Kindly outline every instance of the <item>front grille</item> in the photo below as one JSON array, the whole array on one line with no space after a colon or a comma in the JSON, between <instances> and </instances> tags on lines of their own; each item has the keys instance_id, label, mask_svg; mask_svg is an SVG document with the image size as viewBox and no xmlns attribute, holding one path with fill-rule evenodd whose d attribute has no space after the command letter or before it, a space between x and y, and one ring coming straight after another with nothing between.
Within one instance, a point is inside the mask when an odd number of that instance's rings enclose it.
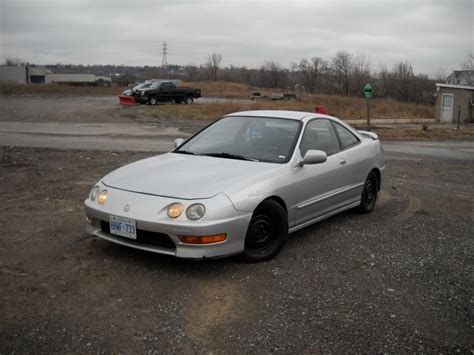
<instances>
[{"instance_id":1,"label":"front grille","mask_svg":"<svg viewBox=\"0 0 474 355\"><path fill-rule=\"evenodd\" d=\"M126 238L127 242L141 244L154 245L162 247L175 249L176 246L169 236L165 234L137 229L137 240ZM106 233L114 237L119 238L125 238L123 237L117 236L110 233L110 226L109 222L101 221L101 230Z\"/></svg>"}]
</instances>

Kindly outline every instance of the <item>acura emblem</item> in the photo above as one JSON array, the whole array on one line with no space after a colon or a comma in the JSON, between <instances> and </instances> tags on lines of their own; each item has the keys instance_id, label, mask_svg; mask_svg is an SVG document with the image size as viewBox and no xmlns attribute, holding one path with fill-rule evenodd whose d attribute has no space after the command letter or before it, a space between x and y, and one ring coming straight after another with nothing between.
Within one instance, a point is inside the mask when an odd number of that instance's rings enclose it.
<instances>
[{"instance_id":1,"label":"acura emblem","mask_svg":"<svg viewBox=\"0 0 474 355\"><path fill-rule=\"evenodd\" d=\"M130 205L126 204L124 207L124 212L128 212L130 209Z\"/></svg>"}]
</instances>

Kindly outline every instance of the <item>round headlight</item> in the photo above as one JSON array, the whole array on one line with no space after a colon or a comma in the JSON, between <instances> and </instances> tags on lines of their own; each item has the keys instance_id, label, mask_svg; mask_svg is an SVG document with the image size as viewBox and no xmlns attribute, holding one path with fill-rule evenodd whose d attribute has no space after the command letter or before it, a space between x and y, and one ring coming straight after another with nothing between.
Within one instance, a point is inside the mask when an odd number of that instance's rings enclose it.
<instances>
[{"instance_id":1,"label":"round headlight","mask_svg":"<svg viewBox=\"0 0 474 355\"><path fill-rule=\"evenodd\" d=\"M184 206L180 203L172 203L172 204L168 206L167 213L168 217L172 218L176 218L180 216L182 213L184 209Z\"/></svg>"},{"instance_id":2,"label":"round headlight","mask_svg":"<svg viewBox=\"0 0 474 355\"><path fill-rule=\"evenodd\" d=\"M199 203L191 205L187 208L186 213L187 217L192 220L197 220L203 217L206 211L206 209L204 205Z\"/></svg>"},{"instance_id":3,"label":"round headlight","mask_svg":"<svg viewBox=\"0 0 474 355\"><path fill-rule=\"evenodd\" d=\"M99 195L98 198L98 203L100 204L104 204L107 198L107 194L108 194L107 190L102 190Z\"/></svg>"},{"instance_id":4,"label":"round headlight","mask_svg":"<svg viewBox=\"0 0 474 355\"><path fill-rule=\"evenodd\" d=\"M91 191L90 194L90 199L93 201L95 201L97 198L99 194L100 189L99 186L94 186Z\"/></svg>"}]
</instances>

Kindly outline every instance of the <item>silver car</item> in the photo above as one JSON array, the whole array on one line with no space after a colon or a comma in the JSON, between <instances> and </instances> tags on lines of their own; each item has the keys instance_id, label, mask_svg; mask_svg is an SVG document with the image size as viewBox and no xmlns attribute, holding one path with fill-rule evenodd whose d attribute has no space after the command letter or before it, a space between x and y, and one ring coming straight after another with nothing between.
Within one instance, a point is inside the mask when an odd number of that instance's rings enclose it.
<instances>
[{"instance_id":1,"label":"silver car","mask_svg":"<svg viewBox=\"0 0 474 355\"><path fill-rule=\"evenodd\" d=\"M88 233L118 244L158 253L193 259L220 257L239 254L242 259L253 262L267 260L277 255L284 245L288 234L347 209L356 208L364 214L373 210L381 185L384 168L383 150L376 133L357 131L335 117L305 112L281 111L250 111L230 114L218 120L185 141L178 139L173 151L127 165L108 174L93 187L85 204Z\"/></svg>"}]
</instances>

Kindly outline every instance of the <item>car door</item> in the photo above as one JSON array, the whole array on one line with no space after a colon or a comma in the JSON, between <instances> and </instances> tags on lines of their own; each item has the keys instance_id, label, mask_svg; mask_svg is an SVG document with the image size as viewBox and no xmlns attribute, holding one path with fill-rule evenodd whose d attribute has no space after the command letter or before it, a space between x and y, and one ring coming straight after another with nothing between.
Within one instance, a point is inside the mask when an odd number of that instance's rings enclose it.
<instances>
[{"instance_id":1,"label":"car door","mask_svg":"<svg viewBox=\"0 0 474 355\"><path fill-rule=\"evenodd\" d=\"M297 187L296 192L297 198L295 218L295 225L299 225L325 215L337 209L341 204L339 193L340 189L344 187L346 179L343 174L344 166L346 159L345 153L341 151L338 138L332 125L327 119L314 119L307 124L299 147L302 158L307 150L320 150L325 151L328 157L326 162L320 164L308 165L294 168L294 181Z\"/></svg>"},{"instance_id":2,"label":"car door","mask_svg":"<svg viewBox=\"0 0 474 355\"><path fill-rule=\"evenodd\" d=\"M360 199L364 183L371 166L366 149L359 143L361 143L358 137L352 133L349 129L336 122L332 121L332 123L338 137L341 149L341 157L344 161L340 170L343 177L343 183L344 187L340 194L340 200L345 206L360 201Z\"/></svg>"},{"instance_id":3,"label":"car door","mask_svg":"<svg viewBox=\"0 0 474 355\"><path fill-rule=\"evenodd\" d=\"M160 96L160 101L170 101L172 98L172 88L171 83L162 83L159 90Z\"/></svg>"}]
</instances>

